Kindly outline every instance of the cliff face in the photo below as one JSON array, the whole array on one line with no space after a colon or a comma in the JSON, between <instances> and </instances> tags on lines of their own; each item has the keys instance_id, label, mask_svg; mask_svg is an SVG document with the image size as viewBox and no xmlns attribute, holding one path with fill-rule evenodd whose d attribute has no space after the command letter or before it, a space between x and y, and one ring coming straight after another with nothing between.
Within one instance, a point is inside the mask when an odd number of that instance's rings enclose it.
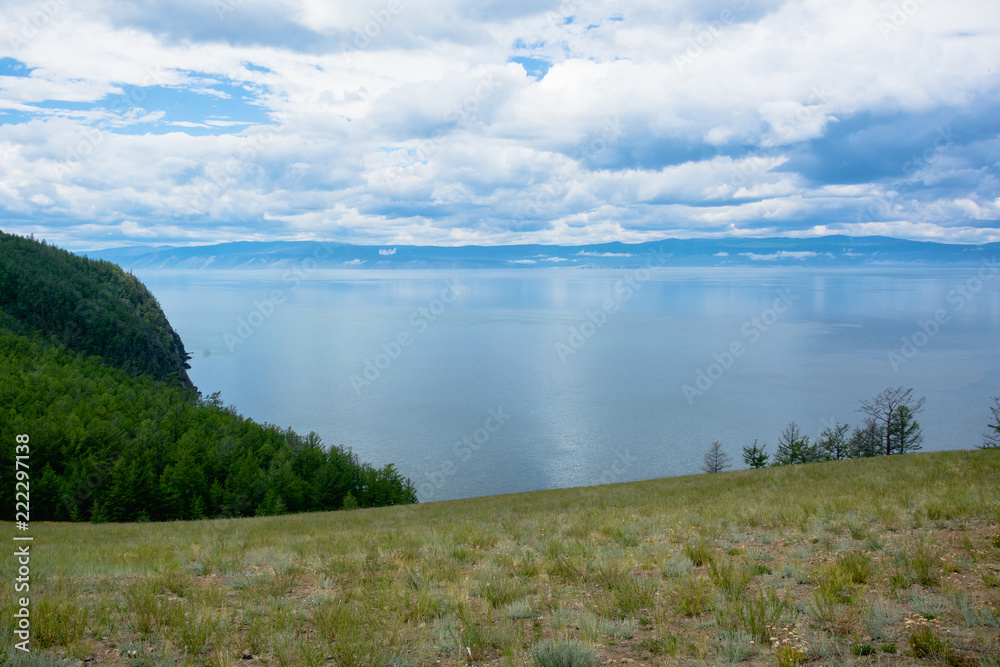
<instances>
[{"instance_id":1,"label":"cliff face","mask_svg":"<svg viewBox=\"0 0 1000 667\"><path fill-rule=\"evenodd\" d=\"M177 333L173 330L155 298L138 279L111 262L86 259L38 241L0 232L0 327L21 335L40 336L63 345L70 350L98 356L109 366L120 368L136 378L143 375L193 389L187 370L189 358Z\"/></svg>"}]
</instances>

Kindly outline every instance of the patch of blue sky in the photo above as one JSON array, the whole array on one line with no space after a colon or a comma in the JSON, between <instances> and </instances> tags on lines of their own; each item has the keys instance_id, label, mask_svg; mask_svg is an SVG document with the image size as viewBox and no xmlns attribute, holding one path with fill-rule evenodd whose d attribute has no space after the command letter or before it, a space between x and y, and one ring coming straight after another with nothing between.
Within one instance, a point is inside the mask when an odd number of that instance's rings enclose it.
<instances>
[{"instance_id":1,"label":"patch of blue sky","mask_svg":"<svg viewBox=\"0 0 1000 667\"><path fill-rule=\"evenodd\" d=\"M104 109L129 123L117 130L125 134L162 133L180 131L194 135L221 134L239 132L251 125L271 123L267 110L260 102L260 91L242 83L217 79L205 80L200 87L135 86L122 85L122 93L108 96L97 104L97 108Z\"/></svg>"},{"instance_id":2,"label":"patch of blue sky","mask_svg":"<svg viewBox=\"0 0 1000 667\"><path fill-rule=\"evenodd\" d=\"M518 50L530 50L539 49L545 46L546 42L543 40L529 44L525 42L522 38L516 38L513 43L513 49Z\"/></svg>"},{"instance_id":3,"label":"patch of blue sky","mask_svg":"<svg viewBox=\"0 0 1000 667\"><path fill-rule=\"evenodd\" d=\"M18 109L0 108L0 125L7 124L19 124L28 122L36 115Z\"/></svg>"},{"instance_id":4,"label":"patch of blue sky","mask_svg":"<svg viewBox=\"0 0 1000 667\"><path fill-rule=\"evenodd\" d=\"M60 117L82 119L90 115L93 105L89 103L73 102L51 100L27 104L17 105L21 108L0 108L0 124L22 124L33 120Z\"/></svg>"},{"instance_id":5,"label":"patch of blue sky","mask_svg":"<svg viewBox=\"0 0 1000 667\"><path fill-rule=\"evenodd\" d=\"M266 73L270 74L274 71L266 67L257 65L251 62L242 62L243 67L250 71L257 72Z\"/></svg>"},{"instance_id":6,"label":"patch of blue sky","mask_svg":"<svg viewBox=\"0 0 1000 667\"><path fill-rule=\"evenodd\" d=\"M522 65L528 75L538 80L542 79L552 66L552 63L542 59L524 56L513 56L508 59L508 62L513 62Z\"/></svg>"},{"instance_id":7,"label":"patch of blue sky","mask_svg":"<svg viewBox=\"0 0 1000 667\"><path fill-rule=\"evenodd\" d=\"M8 57L0 58L0 76L5 76L26 77L30 76L32 69L27 67L24 63L14 58Z\"/></svg>"},{"instance_id":8,"label":"patch of blue sky","mask_svg":"<svg viewBox=\"0 0 1000 667\"><path fill-rule=\"evenodd\" d=\"M70 115L78 115L71 112L80 112L89 111L94 108L93 102L78 102L62 100L44 100L44 101L30 102L29 106L40 109L51 110L61 110L70 112Z\"/></svg>"}]
</instances>

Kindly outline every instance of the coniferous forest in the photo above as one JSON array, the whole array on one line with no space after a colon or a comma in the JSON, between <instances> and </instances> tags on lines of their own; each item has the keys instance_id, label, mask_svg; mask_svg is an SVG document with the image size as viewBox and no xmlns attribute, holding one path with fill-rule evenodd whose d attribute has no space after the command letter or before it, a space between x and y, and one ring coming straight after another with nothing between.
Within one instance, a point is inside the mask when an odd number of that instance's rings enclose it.
<instances>
[{"instance_id":1,"label":"coniferous forest","mask_svg":"<svg viewBox=\"0 0 1000 667\"><path fill-rule=\"evenodd\" d=\"M202 398L186 374L188 356L152 294L133 276L112 263L88 260L41 242L0 232L0 432L13 443L14 433L31 436L31 518L35 520L110 521L165 520L264 515L412 503L417 501L413 485L390 464L378 469L361 461L347 448L324 445L316 434L302 435L245 418L214 395ZM3 447L4 466L14 469L14 447ZM13 476L7 476L8 497L13 497Z\"/></svg>"}]
</instances>

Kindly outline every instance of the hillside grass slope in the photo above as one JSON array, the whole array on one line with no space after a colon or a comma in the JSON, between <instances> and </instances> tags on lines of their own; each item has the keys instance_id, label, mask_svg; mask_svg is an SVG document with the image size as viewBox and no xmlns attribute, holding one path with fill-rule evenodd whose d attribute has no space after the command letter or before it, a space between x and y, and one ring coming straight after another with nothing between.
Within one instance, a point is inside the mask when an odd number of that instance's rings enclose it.
<instances>
[{"instance_id":1,"label":"hillside grass slope","mask_svg":"<svg viewBox=\"0 0 1000 667\"><path fill-rule=\"evenodd\" d=\"M721 664L998 665L1000 649L1000 450L929 453L793 466L386 508L275 517L125 525L33 524L33 664L78 664L82 659L109 665L456 665ZM13 558L0 559L3 579L13 580ZM13 604L6 595L2 619L11 619ZM0 646L12 646L8 626Z\"/></svg>"}]
</instances>

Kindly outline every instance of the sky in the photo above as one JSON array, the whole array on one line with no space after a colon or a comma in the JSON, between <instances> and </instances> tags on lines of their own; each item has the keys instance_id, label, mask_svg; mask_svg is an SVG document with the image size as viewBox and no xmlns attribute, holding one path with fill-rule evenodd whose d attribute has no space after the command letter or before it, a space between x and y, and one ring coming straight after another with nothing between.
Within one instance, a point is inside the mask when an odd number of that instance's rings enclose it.
<instances>
[{"instance_id":1,"label":"sky","mask_svg":"<svg viewBox=\"0 0 1000 667\"><path fill-rule=\"evenodd\" d=\"M680 0L674 1L492 0L5 0L0 7L0 230L48 240L73 251L137 245L193 245L245 240L324 240L363 244L478 245L533 243L569 245L698 237L808 237L842 233L962 243L1000 242L1000 4L993 0Z\"/></svg>"}]
</instances>

